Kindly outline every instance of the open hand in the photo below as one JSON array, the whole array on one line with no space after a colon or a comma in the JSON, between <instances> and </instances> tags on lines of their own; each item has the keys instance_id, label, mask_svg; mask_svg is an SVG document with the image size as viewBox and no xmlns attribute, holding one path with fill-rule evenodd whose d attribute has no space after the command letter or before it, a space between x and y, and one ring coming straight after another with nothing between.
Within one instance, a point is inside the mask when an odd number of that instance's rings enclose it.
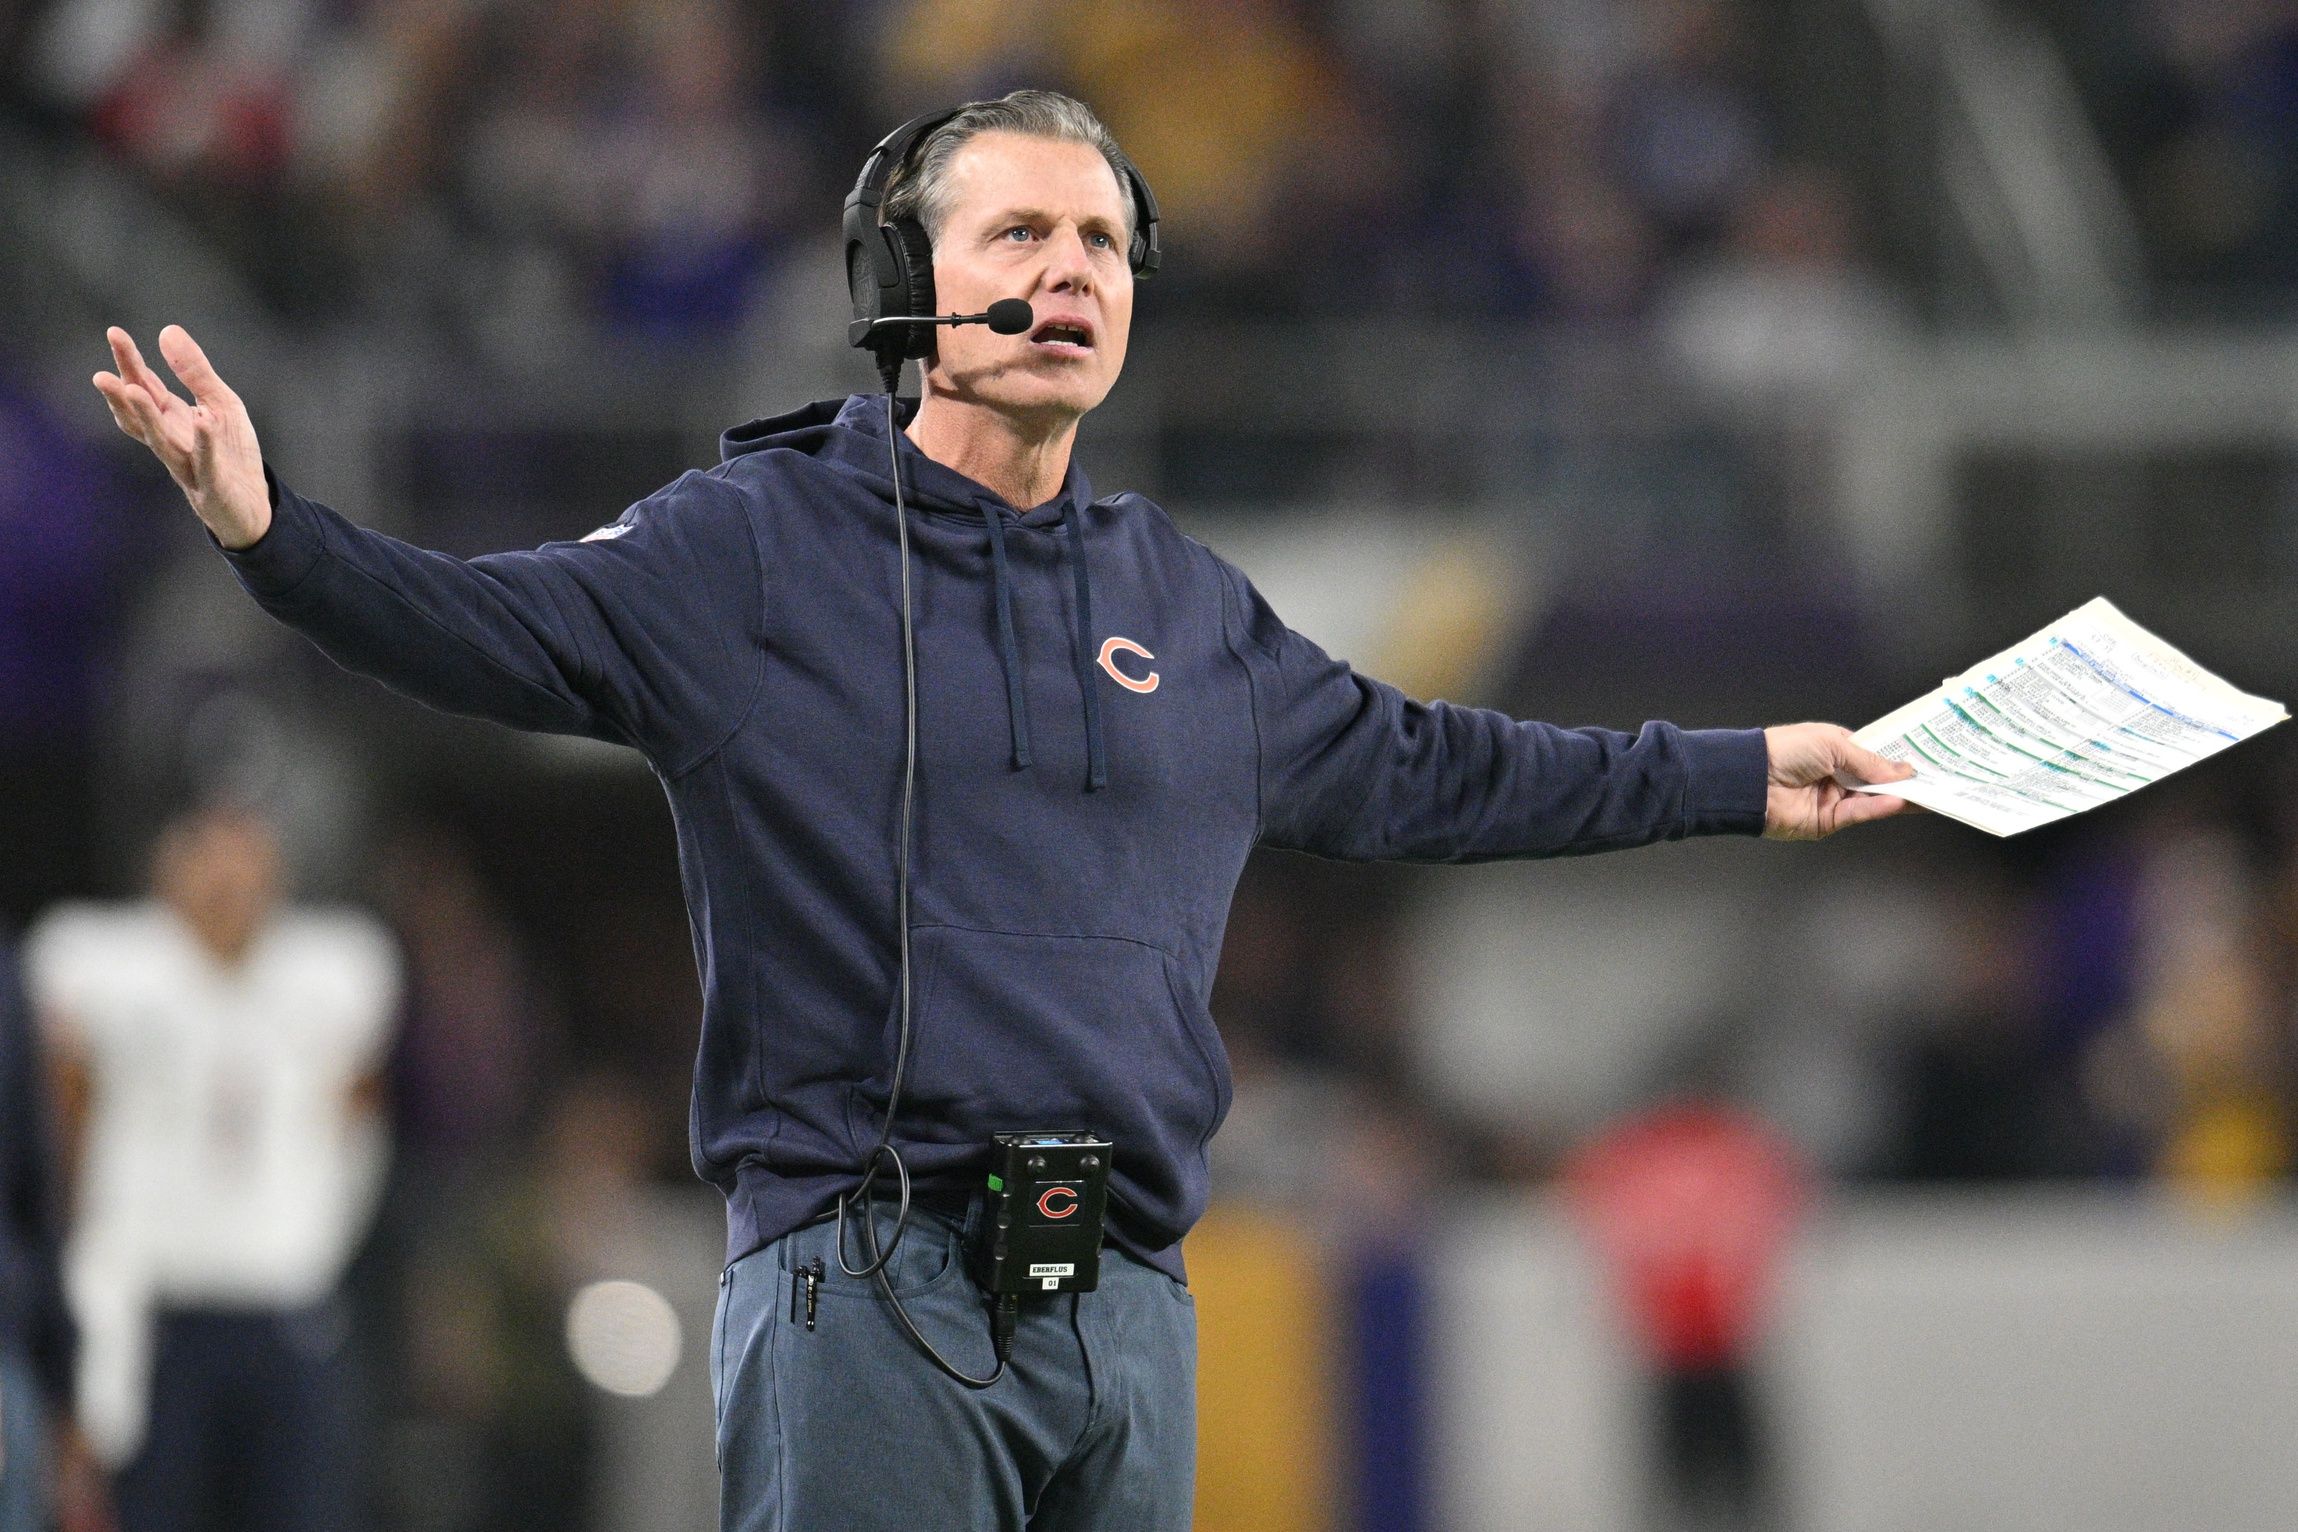
<instances>
[{"instance_id":1,"label":"open hand","mask_svg":"<svg viewBox=\"0 0 2298 1532\"><path fill-rule=\"evenodd\" d=\"M200 347L181 326L169 325L157 337L163 358L192 395L192 403L179 398L145 363L133 339L121 328L106 331L118 372L97 372L93 379L121 430L150 449L184 492L196 514L225 549L243 549L258 541L269 527L271 513L260 448L244 404L213 370Z\"/></svg>"},{"instance_id":2,"label":"open hand","mask_svg":"<svg viewBox=\"0 0 2298 1532\"><path fill-rule=\"evenodd\" d=\"M1806 723L1766 729L1769 758L1769 783L1764 834L1769 839L1816 840L1851 825L1903 813L1914 806L1897 796L1852 792L1853 785L1906 780L1914 775L1913 767L1889 760L1857 744L1848 730L1833 724Z\"/></svg>"}]
</instances>

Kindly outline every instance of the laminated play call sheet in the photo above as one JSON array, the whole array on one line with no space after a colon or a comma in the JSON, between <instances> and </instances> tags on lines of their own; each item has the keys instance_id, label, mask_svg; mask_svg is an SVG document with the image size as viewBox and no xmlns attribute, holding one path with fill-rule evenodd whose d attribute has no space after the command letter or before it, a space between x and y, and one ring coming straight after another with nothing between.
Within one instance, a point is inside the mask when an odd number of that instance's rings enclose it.
<instances>
[{"instance_id":1,"label":"laminated play call sheet","mask_svg":"<svg viewBox=\"0 0 2298 1532\"><path fill-rule=\"evenodd\" d=\"M2282 705L2240 692L2097 598L2047 628L1856 733L1862 745L1917 768L1914 779L1864 789L1897 795L2001 837L2019 833L2113 801L2266 729L2289 716Z\"/></svg>"}]
</instances>

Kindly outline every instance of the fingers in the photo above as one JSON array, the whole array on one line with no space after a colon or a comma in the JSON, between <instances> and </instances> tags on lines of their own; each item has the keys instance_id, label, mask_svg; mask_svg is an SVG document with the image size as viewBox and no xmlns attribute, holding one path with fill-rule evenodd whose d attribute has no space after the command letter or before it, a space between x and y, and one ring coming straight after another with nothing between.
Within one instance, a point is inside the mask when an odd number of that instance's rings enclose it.
<instances>
[{"instance_id":1,"label":"fingers","mask_svg":"<svg viewBox=\"0 0 2298 1532\"><path fill-rule=\"evenodd\" d=\"M99 374L99 387L124 431L156 453L166 444L158 406L144 388L108 374Z\"/></svg>"},{"instance_id":2,"label":"fingers","mask_svg":"<svg viewBox=\"0 0 2298 1532\"><path fill-rule=\"evenodd\" d=\"M113 373L97 372L92 381L103 397L115 423L123 432L140 443L149 444L142 426L134 414L130 397L134 390Z\"/></svg>"},{"instance_id":3,"label":"fingers","mask_svg":"<svg viewBox=\"0 0 2298 1532\"><path fill-rule=\"evenodd\" d=\"M163 404L171 397L165 385L143 359L131 335L117 326L107 329L107 337L120 377L131 386L147 392L156 404Z\"/></svg>"},{"instance_id":4,"label":"fingers","mask_svg":"<svg viewBox=\"0 0 2298 1532\"><path fill-rule=\"evenodd\" d=\"M98 373L94 380L122 431L157 453L166 443L162 420L169 407L180 403L143 359L132 337L123 328L108 327L106 336L118 373Z\"/></svg>"},{"instance_id":5,"label":"fingers","mask_svg":"<svg viewBox=\"0 0 2298 1532\"><path fill-rule=\"evenodd\" d=\"M1888 794L1853 791L1830 781L1795 789L1774 786L1767 804L1764 834L1769 839L1799 841L1822 839L1849 827L1920 810L1921 806L1907 799Z\"/></svg>"},{"instance_id":6,"label":"fingers","mask_svg":"<svg viewBox=\"0 0 2298 1532\"><path fill-rule=\"evenodd\" d=\"M1915 810L1918 806L1905 799L1881 794L1848 793L1834 806L1827 833Z\"/></svg>"},{"instance_id":7,"label":"fingers","mask_svg":"<svg viewBox=\"0 0 2298 1532\"><path fill-rule=\"evenodd\" d=\"M1911 764L1900 761L1893 761L1861 745L1846 735L1842 742L1839 754L1840 770L1848 773L1862 783L1876 783L1906 780L1916 774Z\"/></svg>"},{"instance_id":8,"label":"fingers","mask_svg":"<svg viewBox=\"0 0 2298 1532\"><path fill-rule=\"evenodd\" d=\"M203 351L181 325L170 325L160 330L159 348L172 370L201 405L222 405L235 397L209 363Z\"/></svg>"},{"instance_id":9,"label":"fingers","mask_svg":"<svg viewBox=\"0 0 2298 1532\"><path fill-rule=\"evenodd\" d=\"M161 407L145 389L109 373L97 373L93 380L121 430L152 452L175 480L189 492L187 445L173 438L161 414ZM177 403L184 416L192 413Z\"/></svg>"}]
</instances>

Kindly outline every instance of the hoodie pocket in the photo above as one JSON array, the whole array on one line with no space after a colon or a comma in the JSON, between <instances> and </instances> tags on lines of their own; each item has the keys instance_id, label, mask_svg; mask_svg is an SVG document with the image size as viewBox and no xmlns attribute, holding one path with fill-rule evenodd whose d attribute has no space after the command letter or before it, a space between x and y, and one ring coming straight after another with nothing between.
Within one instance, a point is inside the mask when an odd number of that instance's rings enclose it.
<instances>
[{"instance_id":1,"label":"hoodie pocket","mask_svg":"<svg viewBox=\"0 0 2298 1532\"><path fill-rule=\"evenodd\" d=\"M1150 945L1117 938L1038 935L930 925L913 931L913 961L920 985L913 999L913 1058L901 1108L900 1137L921 1168L944 1159L933 1147L972 1159L998 1130L1082 1128L1098 1131L1113 1140L1112 1197L1152 1234L1176 1237L1202 1212L1206 1194L1205 1145L1230 1105L1228 1062L1216 1031L1168 956Z\"/></svg>"}]
</instances>

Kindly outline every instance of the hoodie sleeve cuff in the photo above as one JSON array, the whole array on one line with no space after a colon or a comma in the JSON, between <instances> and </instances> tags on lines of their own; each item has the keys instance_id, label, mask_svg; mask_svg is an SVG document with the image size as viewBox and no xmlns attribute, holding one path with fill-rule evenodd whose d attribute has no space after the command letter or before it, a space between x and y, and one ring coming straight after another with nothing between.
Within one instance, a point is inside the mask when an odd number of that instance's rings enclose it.
<instances>
[{"instance_id":1,"label":"hoodie sleeve cuff","mask_svg":"<svg viewBox=\"0 0 2298 1532\"><path fill-rule=\"evenodd\" d=\"M1686 775L1683 805L1684 834L1689 835L1735 834L1760 835L1765 827L1770 755L1764 730L1749 730L1687 730L1681 733Z\"/></svg>"},{"instance_id":2,"label":"hoodie sleeve cuff","mask_svg":"<svg viewBox=\"0 0 2298 1532\"><path fill-rule=\"evenodd\" d=\"M263 536L244 549L230 550L218 546L244 586L258 597L283 595L302 581L317 563L325 548L324 533L319 516L308 502L278 481L267 461L264 472L272 506L272 519Z\"/></svg>"}]
</instances>

